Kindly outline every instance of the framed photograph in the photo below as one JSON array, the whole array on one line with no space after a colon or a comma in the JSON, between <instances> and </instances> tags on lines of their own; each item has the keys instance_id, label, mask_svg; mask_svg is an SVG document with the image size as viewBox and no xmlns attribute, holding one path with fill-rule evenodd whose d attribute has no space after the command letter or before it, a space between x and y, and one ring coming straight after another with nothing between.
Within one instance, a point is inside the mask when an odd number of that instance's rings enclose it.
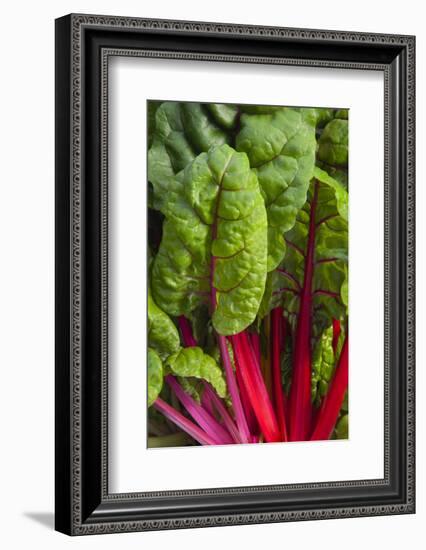
<instances>
[{"instance_id":1,"label":"framed photograph","mask_svg":"<svg viewBox=\"0 0 426 550\"><path fill-rule=\"evenodd\" d=\"M72 14L56 20L56 530L73 535L414 513L414 267L415 37Z\"/></svg>"}]
</instances>

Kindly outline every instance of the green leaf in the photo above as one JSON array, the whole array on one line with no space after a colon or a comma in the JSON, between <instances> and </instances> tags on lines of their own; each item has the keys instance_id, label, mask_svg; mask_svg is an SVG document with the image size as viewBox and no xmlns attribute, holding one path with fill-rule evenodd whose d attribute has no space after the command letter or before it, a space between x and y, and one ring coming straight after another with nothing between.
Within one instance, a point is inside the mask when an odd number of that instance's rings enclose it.
<instances>
[{"instance_id":1,"label":"green leaf","mask_svg":"<svg viewBox=\"0 0 426 550\"><path fill-rule=\"evenodd\" d=\"M349 417L350 416L346 414L342 416L341 416L337 423L335 430L335 433L336 439L348 439Z\"/></svg>"},{"instance_id":2,"label":"green leaf","mask_svg":"<svg viewBox=\"0 0 426 550\"><path fill-rule=\"evenodd\" d=\"M176 376L186 378L190 377L204 380L210 383L215 389L220 397L226 397L226 384L222 370L213 358L203 352L202 348L196 347L190 347L188 348L183 348L178 352L172 355L166 360L165 365L170 372Z\"/></svg>"},{"instance_id":3,"label":"green leaf","mask_svg":"<svg viewBox=\"0 0 426 550\"><path fill-rule=\"evenodd\" d=\"M345 273L345 278L343 283L341 287L341 297L342 301L346 307L347 309L349 304L348 293L348 271L346 268Z\"/></svg>"},{"instance_id":4,"label":"green leaf","mask_svg":"<svg viewBox=\"0 0 426 550\"><path fill-rule=\"evenodd\" d=\"M186 393L190 395L195 400L199 403L201 402L201 398L204 390L204 386L202 380L192 377L178 377L178 381Z\"/></svg>"},{"instance_id":5,"label":"green leaf","mask_svg":"<svg viewBox=\"0 0 426 550\"><path fill-rule=\"evenodd\" d=\"M334 118L341 119L346 119L346 121L349 117L349 109L340 109L335 112Z\"/></svg>"},{"instance_id":6,"label":"green leaf","mask_svg":"<svg viewBox=\"0 0 426 550\"><path fill-rule=\"evenodd\" d=\"M148 407L150 407L154 402L156 400L162 389L163 383L163 366L161 358L155 350L151 348L148 348Z\"/></svg>"},{"instance_id":7,"label":"green leaf","mask_svg":"<svg viewBox=\"0 0 426 550\"><path fill-rule=\"evenodd\" d=\"M254 321L264 290L266 275L267 245L266 212L256 176L250 168L247 156L225 144L201 154L186 167L181 179L182 185L179 191L169 193L162 241L152 269L152 290L156 303L170 315L185 315L189 318L193 310L204 303L210 304L213 297L216 301L212 318L213 327L221 334L227 335L239 333Z\"/></svg>"},{"instance_id":8,"label":"green leaf","mask_svg":"<svg viewBox=\"0 0 426 550\"><path fill-rule=\"evenodd\" d=\"M231 129L234 127L239 114L239 109L236 105L228 104L222 104L215 103L211 104L207 104L206 107L210 112L216 122L221 126L226 129Z\"/></svg>"},{"instance_id":9,"label":"green leaf","mask_svg":"<svg viewBox=\"0 0 426 550\"><path fill-rule=\"evenodd\" d=\"M330 108L304 108L303 110L310 119L314 125L318 128L322 127L329 122L334 118L335 118L334 114L334 110Z\"/></svg>"},{"instance_id":10,"label":"green leaf","mask_svg":"<svg viewBox=\"0 0 426 550\"><path fill-rule=\"evenodd\" d=\"M318 142L318 159L330 165L337 166L347 166L348 160L348 120L337 118L330 121L325 127Z\"/></svg>"},{"instance_id":11,"label":"green leaf","mask_svg":"<svg viewBox=\"0 0 426 550\"><path fill-rule=\"evenodd\" d=\"M178 182L175 177L178 172L183 169L186 163L190 161L195 157L195 153L185 137L183 125L181 119L181 109L179 103L171 102L165 102L157 109L155 117L155 130L152 139L152 144L148 152L148 179L152 184L154 197L151 201L153 207L157 209L162 210L167 200L167 194L178 186Z\"/></svg>"},{"instance_id":12,"label":"green leaf","mask_svg":"<svg viewBox=\"0 0 426 550\"><path fill-rule=\"evenodd\" d=\"M207 150L211 147L220 145L228 141L228 134L210 119L206 105L198 103L172 102L164 102L155 112L155 128L152 138L152 144L148 152L148 179L152 183L154 191L153 207L163 211L168 199L168 193L174 191L179 185L179 179L175 178L195 157L199 153Z\"/></svg>"},{"instance_id":13,"label":"green leaf","mask_svg":"<svg viewBox=\"0 0 426 550\"><path fill-rule=\"evenodd\" d=\"M150 291L148 291L148 345L152 348L156 350L160 357L164 360L171 354L176 352L180 347L180 340L178 330L168 315L157 306L153 299Z\"/></svg>"},{"instance_id":14,"label":"green leaf","mask_svg":"<svg viewBox=\"0 0 426 550\"><path fill-rule=\"evenodd\" d=\"M313 349L312 358L312 400L318 405L321 399L326 395L331 378L334 370L335 358L332 344L333 338L333 328L329 326L316 341Z\"/></svg>"},{"instance_id":15,"label":"green leaf","mask_svg":"<svg viewBox=\"0 0 426 550\"><path fill-rule=\"evenodd\" d=\"M290 391L292 376L292 368L293 348L293 344L290 332L285 340L285 346L282 352L281 357L280 365L281 369L281 374L282 382L285 394L289 395Z\"/></svg>"},{"instance_id":16,"label":"green leaf","mask_svg":"<svg viewBox=\"0 0 426 550\"><path fill-rule=\"evenodd\" d=\"M348 193L346 188L337 180L330 176L327 172L316 166L314 169L314 177L322 183L327 185L333 189L335 195L337 210L339 214L344 220L348 221Z\"/></svg>"},{"instance_id":17,"label":"green leaf","mask_svg":"<svg viewBox=\"0 0 426 550\"><path fill-rule=\"evenodd\" d=\"M261 302L259 306L257 318L258 326L259 328L262 319L270 313L272 309L280 305L282 300L282 297L279 291L283 284L283 280L280 274L275 269L267 274L265 289ZM289 286L292 286L291 282Z\"/></svg>"},{"instance_id":18,"label":"green leaf","mask_svg":"<svg viewBox=\"0 0 426 550\"><path fill-rule=\"evenodd\" d=\"M198 345L204 349L205 349L208 342L213 331L211 325L209 309L206 304L202 304L192 311L188 321L190 321L194 338ZM214 334L212 339L215 339Z\"/></svg>"},{"instance_id":19,"label":"green leaf","mask_svg":"<svg viewBox=\"0 0 426 550\"><path fill-rule=\"evenodd\" d=\"M273 113L282 109L283 108L279 106L267 105L257 105L243 104L239 106L241 107L240 108L243 113L256 114L268 114Z\"/></svg>"},{"instance_id":20,"label":"green leaf","mask_svg":"<svg viewBox=\"0 0 426 550\"><path fill-rule=\"evenodd\" d=\"M181 118L184 129L185 135L195 151L199 153L208 151L212 147L217 147L228 142L228 134L221 128L214 124L208 115L206 105L198 103L180 103L181 111Z\"/></svg>"},{"instance_id":21,"label":"green leaf","mask_svg":"<svg viewBox=\"0 0 426 550\"><path fill-rule=\"evenodd\" d=\"M148 147L150 147L152 143L153 137L155 130L155 119L156 113L158 109L162 102L149 100L147 102L147 110L148 132Z\"/></svg>"},{"instance_id":22,"label":"green leaf","mask_svg":"<svg viewBox=\"0 0 426 550\"><path fill-rule=\"evenodd\" d=\"M263 108L249 109L242 109L251 113L268 113L266 114L242 114L241 119L241 129L236 138L236 148L248 155L251 167L255 169L264 198L268 219L268 272L277 267L284 257L286 249L283 234L294 226L298 210L305 204L309 182L313 174L316 147L315 130L316 119L311 110L287 108Z\"/></svg>"}]
</instances>

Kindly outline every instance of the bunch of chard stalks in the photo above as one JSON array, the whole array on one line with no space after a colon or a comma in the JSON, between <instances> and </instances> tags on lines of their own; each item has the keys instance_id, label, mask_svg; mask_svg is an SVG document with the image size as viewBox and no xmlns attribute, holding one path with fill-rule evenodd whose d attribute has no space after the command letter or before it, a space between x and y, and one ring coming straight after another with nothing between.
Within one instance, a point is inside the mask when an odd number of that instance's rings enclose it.
<instances>
[{"instance_id":1,"label":"bunch of chard stalks","mask_svg":"<svg viewBox=\"0 0 426 550\"><path fill-rule=\"evenodd\" d=\"M345 337L328 391L317 410L313 410L311 395L311 316L313 257L313 238L310 234L305 262L305 276L303 286L300 290L300 309L294 338L295 344L293 356L293 378L289 395L284 394L281 371L281 356L286 344L286 338L292 338L289 325L280 306L270 312L270 328L266 355L262 353L259 333L248 329L238 334L228 337L216 334L234 414L231 414L225 401L219 397L209 383L205 382L200 404L185 391L173 375L168 375L165 380L186 414L186 416L158 397L153 406L170 421L202 445L222 445L238 443L280 442L330 439L335 427L348 386L348 336ZM179 327L184 347L197 347L189 321L183 315L179 319ZM333 320L333 349L336 353L341 328L340 321ZM315 231L312 223L309 231Z\"/></svg>"}]
</instances>

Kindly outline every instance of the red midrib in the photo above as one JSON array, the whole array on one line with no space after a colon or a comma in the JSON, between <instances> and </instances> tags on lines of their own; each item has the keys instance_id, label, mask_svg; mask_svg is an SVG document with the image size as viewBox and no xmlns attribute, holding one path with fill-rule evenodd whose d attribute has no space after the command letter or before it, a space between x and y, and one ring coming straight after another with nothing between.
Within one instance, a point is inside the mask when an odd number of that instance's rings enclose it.
<instances>
[{"instance_id":1,"label":"red midrib","mask_svg":"<svg viewBox=\"0 0 426 550\"><path fill-rule=\"evenodd\" d=\"M225 336L217 333L217 338L223 365L224 366L227 384L233 406L236 423L243 443L249 442L251 437L238 389L237 384L230 359ZM219 190L217 195L214 216L212 224L212 243L217 237L217 229L218 213L223 187L223 179L233 155L231 154L225 166L220 180L218 183ZM214 276L216 264L216 257L211 253L210 272L211 300L211 314L213 314L217 306L217 291L214 285Z\"/></svg>"},{"instance_id":2,"label":"red midrib","mask_svg":"<svg viewBox=\"0 0 426 550\"><path fill-rule=\"evenodd\" d=\"M314 191L311 206L307 248L305 261L304 280L300 300L299 317L296 332L296 338L294 358L294 369L290 394L290 441L303 441L308 439L311 426L312 411L311 394L311 352L310 347L311 331L312 287L314 268L315 236L315 216L318 197L318 181L314 185Z\"/></svg>"}]
</instances>

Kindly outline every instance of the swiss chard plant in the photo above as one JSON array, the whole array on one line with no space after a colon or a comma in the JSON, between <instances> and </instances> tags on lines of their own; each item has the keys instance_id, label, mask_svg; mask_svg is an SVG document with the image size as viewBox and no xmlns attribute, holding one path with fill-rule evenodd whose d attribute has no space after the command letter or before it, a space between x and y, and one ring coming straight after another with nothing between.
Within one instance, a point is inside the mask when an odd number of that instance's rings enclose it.
<instances>
[{"instance_id":1,"label":"swiss chard plant","mask_svg":"<svg viewBox=\"0 0 426 550\"><path fill-rule=\"evenodd\" d=\"M148 446L231 444L347 438L348 431L348 110L167 102L148 102L149 277L148 312Z\"/></svg>"}]
</instances>

